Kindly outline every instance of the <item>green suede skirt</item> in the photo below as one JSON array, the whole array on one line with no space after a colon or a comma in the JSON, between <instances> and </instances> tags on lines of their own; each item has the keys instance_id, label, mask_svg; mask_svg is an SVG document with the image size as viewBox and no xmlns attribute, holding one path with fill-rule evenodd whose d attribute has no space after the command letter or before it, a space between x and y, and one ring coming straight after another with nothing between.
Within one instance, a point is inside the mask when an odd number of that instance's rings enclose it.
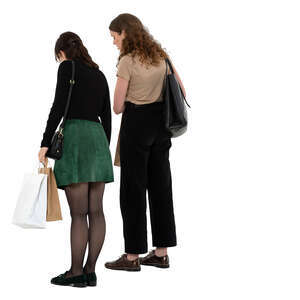
<instances>
[{"instance_id":1,"label":"green suede skirt","mask_svg":"<svg viewBox=\"0 0 300 300\"><path fill-rule=\"evenodd\" d=\"M64 136L63 147L63 153L61 158L55 161L53 170L58 188L64 190L66 186L72 183L101 181L106 183L115 181L114 180L113 168L111 155L107 138L105 132L101 123L80 119L67 119L63 131Z\"/></svg>"}]
</instances>

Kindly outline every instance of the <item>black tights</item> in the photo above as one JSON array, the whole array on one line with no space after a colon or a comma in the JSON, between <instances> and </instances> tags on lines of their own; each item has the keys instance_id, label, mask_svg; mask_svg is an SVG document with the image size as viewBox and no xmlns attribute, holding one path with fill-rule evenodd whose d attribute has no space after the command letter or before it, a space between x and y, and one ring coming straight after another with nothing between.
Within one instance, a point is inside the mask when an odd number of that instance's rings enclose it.
<instances>
[{"instance_id":1,"label":"black tights","mask_svg":"<svg viewBox=\"0 0 300 300\"><path fill-rule=\"evenodd\" d=\"M103 209L103 195L105 186L105 182L86 182L82 183L74 183L65 187L65 191L70 210L71 220L71 229L70 233L71 245L71 267L66 277L82 274L83 270L88 273L95 271L96 262L103 245L105 237L106 227L105 219ZM84 268L83 267L83 262L87 245L88 243L88 256ZM89 221L87 224L87 215Z\"/></svg>"}]
</instances>

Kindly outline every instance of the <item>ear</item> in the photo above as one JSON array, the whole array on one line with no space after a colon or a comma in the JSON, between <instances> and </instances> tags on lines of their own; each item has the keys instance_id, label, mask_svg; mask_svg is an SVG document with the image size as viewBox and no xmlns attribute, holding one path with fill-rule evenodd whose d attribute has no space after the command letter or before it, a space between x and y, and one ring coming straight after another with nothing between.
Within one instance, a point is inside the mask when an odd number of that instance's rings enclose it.
<instances>
[{"instance_id":1,"label":"ear","mask_svg":"<svg viewBox=\"0 0 300 300\"><path fill-rule=\"evenodd\" d=\"M67 59L64 51L62 50L60 50L59 54L60 52L60 56L61 60L66 60Z\"/></svg>"},{"instance_id":2,"label":"ear","mask_svg":"<svg viewBox=\"0 0 300 300\"><path fill-rule=\"evenodd\" d=\"M121 31L121 37L124 38L126 37L126 33L124 29Z\"/></svg>"}]
</instances>

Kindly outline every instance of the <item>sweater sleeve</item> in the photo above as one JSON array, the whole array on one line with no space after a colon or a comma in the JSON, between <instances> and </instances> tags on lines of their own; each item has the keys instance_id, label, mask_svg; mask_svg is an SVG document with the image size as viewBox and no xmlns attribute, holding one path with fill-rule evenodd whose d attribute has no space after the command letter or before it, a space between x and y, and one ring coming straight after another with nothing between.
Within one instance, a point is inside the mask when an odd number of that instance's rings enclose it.
<instances>
[{"instance_id":1,"label":"sweater sleeve","mask_svg":"<svg viewBox=\"0 0 300 300\"><path fill-rule=\"evenodd\" d=\"M110 145L111 135L111 105L110 98L109 87L106 78L105 79L105 94L103 100L102 106L100 112L101 123L102 123L108 142L109 146Z\"/></svg>"},{"instance_id":2,"label":"sweater sleeve","mask_svg":"<svg viewBox=\"0 0 300 300\"><path fill-rule=\"evenodd\" d=\"M41 143L41 147L48 147L51 145L51 141L56 129L58 126L64 113L65 108L67 100L70 83L72 72L72 63L70 60L66 60L61 62L58 69L57 76L57 80L54 100L49 114L46 126Z\"/></svg>"}]
</instances>

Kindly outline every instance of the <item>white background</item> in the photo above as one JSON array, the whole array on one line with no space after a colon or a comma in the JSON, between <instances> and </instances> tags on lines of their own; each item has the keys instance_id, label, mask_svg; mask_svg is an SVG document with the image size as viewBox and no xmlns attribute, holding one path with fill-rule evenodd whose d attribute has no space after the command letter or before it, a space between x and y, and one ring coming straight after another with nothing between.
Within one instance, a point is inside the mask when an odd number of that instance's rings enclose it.
<instances>
[{"instance_id":1,"label":"white background","mask_svg":"<svg viewBox=\"0 0 300 300\"><path fill-rule=\"evenodd\" d=\"M300 175L299 110L300 51L299 34L299 1L215 1L26 1L2 1L0 9L1 53L0 79L1 119L1 207L0 211L1 229L1 285L0 292L3 299L96 299L161 299L165 298L208 299L300 299L299 186ZM14 226L11 221L24 173L28 171L37 171L38 152L49 111L53 101L58 63L54 61L53 49L59 34L69 30L79 34L90 53L108 79L112 100L116 77L117 49L113 46L108 27L112 19L124 12L135 14L169 53L184 83L191 108L189 112L189 130L185 135L173 140L170 152L178 246L169 249L171 269L163 270L146 267L136 273L111 271L103 268L106 261L115 259L123 253L123 242L121 216L119 208L119 167L114 167L116 182L106 185L104 204L107 226L106 239L96 267L99 282L96 288L79 289L50 285L50 278L70 268L70 247L69 238L70 216L64 192L59 192L64 221L49 223L46 230L27 230ZM121 115L113 115L111 151L114 156ZM149 251L151 247L151 231L149 226Z\"/></svg>"}]
</instances>

